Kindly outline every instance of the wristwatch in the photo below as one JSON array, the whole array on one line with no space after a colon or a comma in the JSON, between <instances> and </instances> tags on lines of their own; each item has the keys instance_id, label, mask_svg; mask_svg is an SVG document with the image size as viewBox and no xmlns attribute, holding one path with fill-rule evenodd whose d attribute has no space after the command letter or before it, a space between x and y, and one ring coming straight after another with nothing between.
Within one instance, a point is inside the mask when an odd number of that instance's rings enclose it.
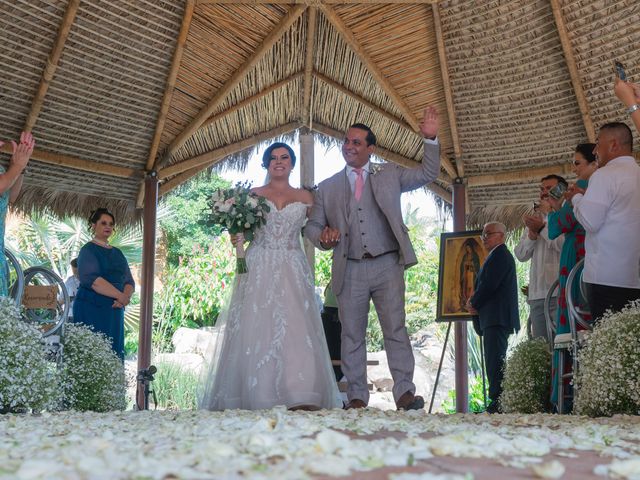
<instances>
[{"instance_id":1,"label":"wristwatch","mask_svg":"<svg viewBox=\"0 0 640 480\"><path fill-rule=\"evenodd\" d=\"M635 111L640 109L640 105L638 104L634 104L630 106L626 109L627 113L631 115Z\"/></svg>"}]
</instances>

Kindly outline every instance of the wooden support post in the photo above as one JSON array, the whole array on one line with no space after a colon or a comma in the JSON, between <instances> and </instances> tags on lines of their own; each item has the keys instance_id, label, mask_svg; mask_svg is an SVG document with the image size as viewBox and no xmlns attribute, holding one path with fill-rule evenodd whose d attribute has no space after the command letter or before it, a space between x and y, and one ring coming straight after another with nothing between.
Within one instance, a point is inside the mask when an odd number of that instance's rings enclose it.
<instances>
[{"instance_id":1,"label":"wooden support post","mask_svg":"<svg viewBox=\"0 0 640 480\"><path fill-rule=\"evenodd\" d=\"M309 132L300 133L300 182L302 187L310 187L314 185L314 136ZM304 243L305 252L310 265L315 277L315 247L310 241L305 238Z\"/></svg>"},{"instance_id":2,"label":"wooden support post","mask_svg":"<svg viewBox=\"0 0 640 480\"><path fill-rule=\"evenodd\" d=\"M459 321L454 324L455 367L456 413L468 413L468 356L467 347L468 343L467 334L467 323L464 321ZM466 231L465 208L466 203L465 200L466 195L465 186L461 178L455 178L453 185L453 226L454 232Z\"/></svg>"},{"instance_id":3,"label":"wooden support post","mask_svg":"<svg viewBox=\"0 0 640 480\"><path fill-rule=\"evenodd\" d=\"M145 177L145 196L143 216L143 253L141 287L141 307L139 333L138 362L138 372L149 368L151 359L153 305L155 259L157 210L158 196L158 178L156 172L152 171ZM137 396L137 406L144 408L144 387L142 383L138 383Z\"/></svg>"}]
</instances>

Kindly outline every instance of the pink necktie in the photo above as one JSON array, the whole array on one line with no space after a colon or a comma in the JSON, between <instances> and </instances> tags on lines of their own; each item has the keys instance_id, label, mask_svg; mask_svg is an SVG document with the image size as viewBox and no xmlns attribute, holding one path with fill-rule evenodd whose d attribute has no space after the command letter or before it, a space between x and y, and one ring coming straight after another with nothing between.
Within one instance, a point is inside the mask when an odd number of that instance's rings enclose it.
<instances>
[{"instance_id":1,"label":"pink necktie","mask_svg":"<svg viewBox=\"0 0 640 480\"><path fill-rule=\"evenodd\" d=\"M353 169L356 174L354 194L356 201L359 201L363 192L364 184L363 168L355 168Z\"/></svg>"}]
</instances>

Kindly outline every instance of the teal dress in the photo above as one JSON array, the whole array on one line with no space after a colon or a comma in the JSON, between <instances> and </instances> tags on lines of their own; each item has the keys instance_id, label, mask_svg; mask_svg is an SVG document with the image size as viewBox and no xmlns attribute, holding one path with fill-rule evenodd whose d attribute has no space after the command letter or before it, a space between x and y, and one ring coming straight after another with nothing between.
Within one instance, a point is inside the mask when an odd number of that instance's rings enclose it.
<instances>
[{"instance_id":1,"label":"teal dress","mask_svg":"<svg viewBox=\"0 0 640 480\"><path fill-rule=\"evenodd\" d=\"M560 210L548 214L548 233L550 239L555 239L564 233L565 239L560 257L559 281L560 287L558 298L558 305L556 317L556 334L569 333L570 329L565 289L569 273L574 267L585 255L585 230L575 217L572 205L565 201ZM554 351L552 363L552 378L551 401L554 406L558 404L557 391L558 373L557 369L561 355L567 355L567 352ZM578 299L580 294L578 284L574 283L572 291L572 297ZM587 180L578 180L577 186L586 190L588 184ZM570 358L565 358L565 370L571 370ZM570 388L569 379L566 379L565 391ZM570 411L570 405L565 405L564 411Z\"/></svg>"},{"instance_id":2,"label":"teal dress","mask_svg":"<svg viewBox=\"0 0 640 480\"><path fill-rule=\"evenodd\" d=\"M10 189L7 189L4 193L0 195L0 246L2 254L0 256L0 296L8 296L9 273L9 269L6 257L4 253L4 246L5 228L6 216L8 208L10 195ZM0 166L0 174L6 173L6 169L2 166Z\"/></svg>"},{"instance_id":3,"label":"teal dress","mask_svg":"<svg viewBox=\"0 0 640 480\"><path fill-rule=\"evenodd\" d=\"M127 261L122 252L114 247L108 248L89 242L81 248L78 258L78 269L80 284L73 306L73 316L74 322L82 323L93 328L95 331L103 333L110 339L114 350L119 357L124 360L124 308L113 308L114 299L100 294L93 290L92 286L97 277L101 277L111 284L120 291L124 290L125 285L135 286Z\"/></svg>"}]
</instances>

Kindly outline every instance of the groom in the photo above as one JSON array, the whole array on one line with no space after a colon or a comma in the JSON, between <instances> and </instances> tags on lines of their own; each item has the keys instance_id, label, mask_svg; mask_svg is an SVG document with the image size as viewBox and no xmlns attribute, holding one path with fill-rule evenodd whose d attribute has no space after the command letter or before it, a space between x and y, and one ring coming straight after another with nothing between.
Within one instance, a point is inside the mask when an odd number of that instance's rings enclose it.
<instances>
[{"instance_id":1,"label":"groom","mask_svg":"<svg viewBox=\"0 0 640 480\"><path fill-rule=\"evenodd\" d=\"M319 184L314 203L304 234L317 247L324 250L333 249L332 288L337 298L342 327L341 342L342 369L348 382L347 396L349 401L346 408L366 408L369 398L366 374L366 333L370 300L373 300L381 326L390 370L394 381L393 394L398 409L420 409L424 407L424 398L415 395L415 386L413 382L414 357L405 325L404 297L405 293L404 270L416 264L417 260L402 218L400 199L402 193L419 188L433 181L440 172L439 146L437 140L439 121L436 108L426 107L420 127L424 140L424 159L419 167L409 169L392 164L373 164L368 162L376 143L376 137L367 125L353 124L346 133L342 149L343 156L347 165L345 169Z\"/></svg>"}]
</instances>

